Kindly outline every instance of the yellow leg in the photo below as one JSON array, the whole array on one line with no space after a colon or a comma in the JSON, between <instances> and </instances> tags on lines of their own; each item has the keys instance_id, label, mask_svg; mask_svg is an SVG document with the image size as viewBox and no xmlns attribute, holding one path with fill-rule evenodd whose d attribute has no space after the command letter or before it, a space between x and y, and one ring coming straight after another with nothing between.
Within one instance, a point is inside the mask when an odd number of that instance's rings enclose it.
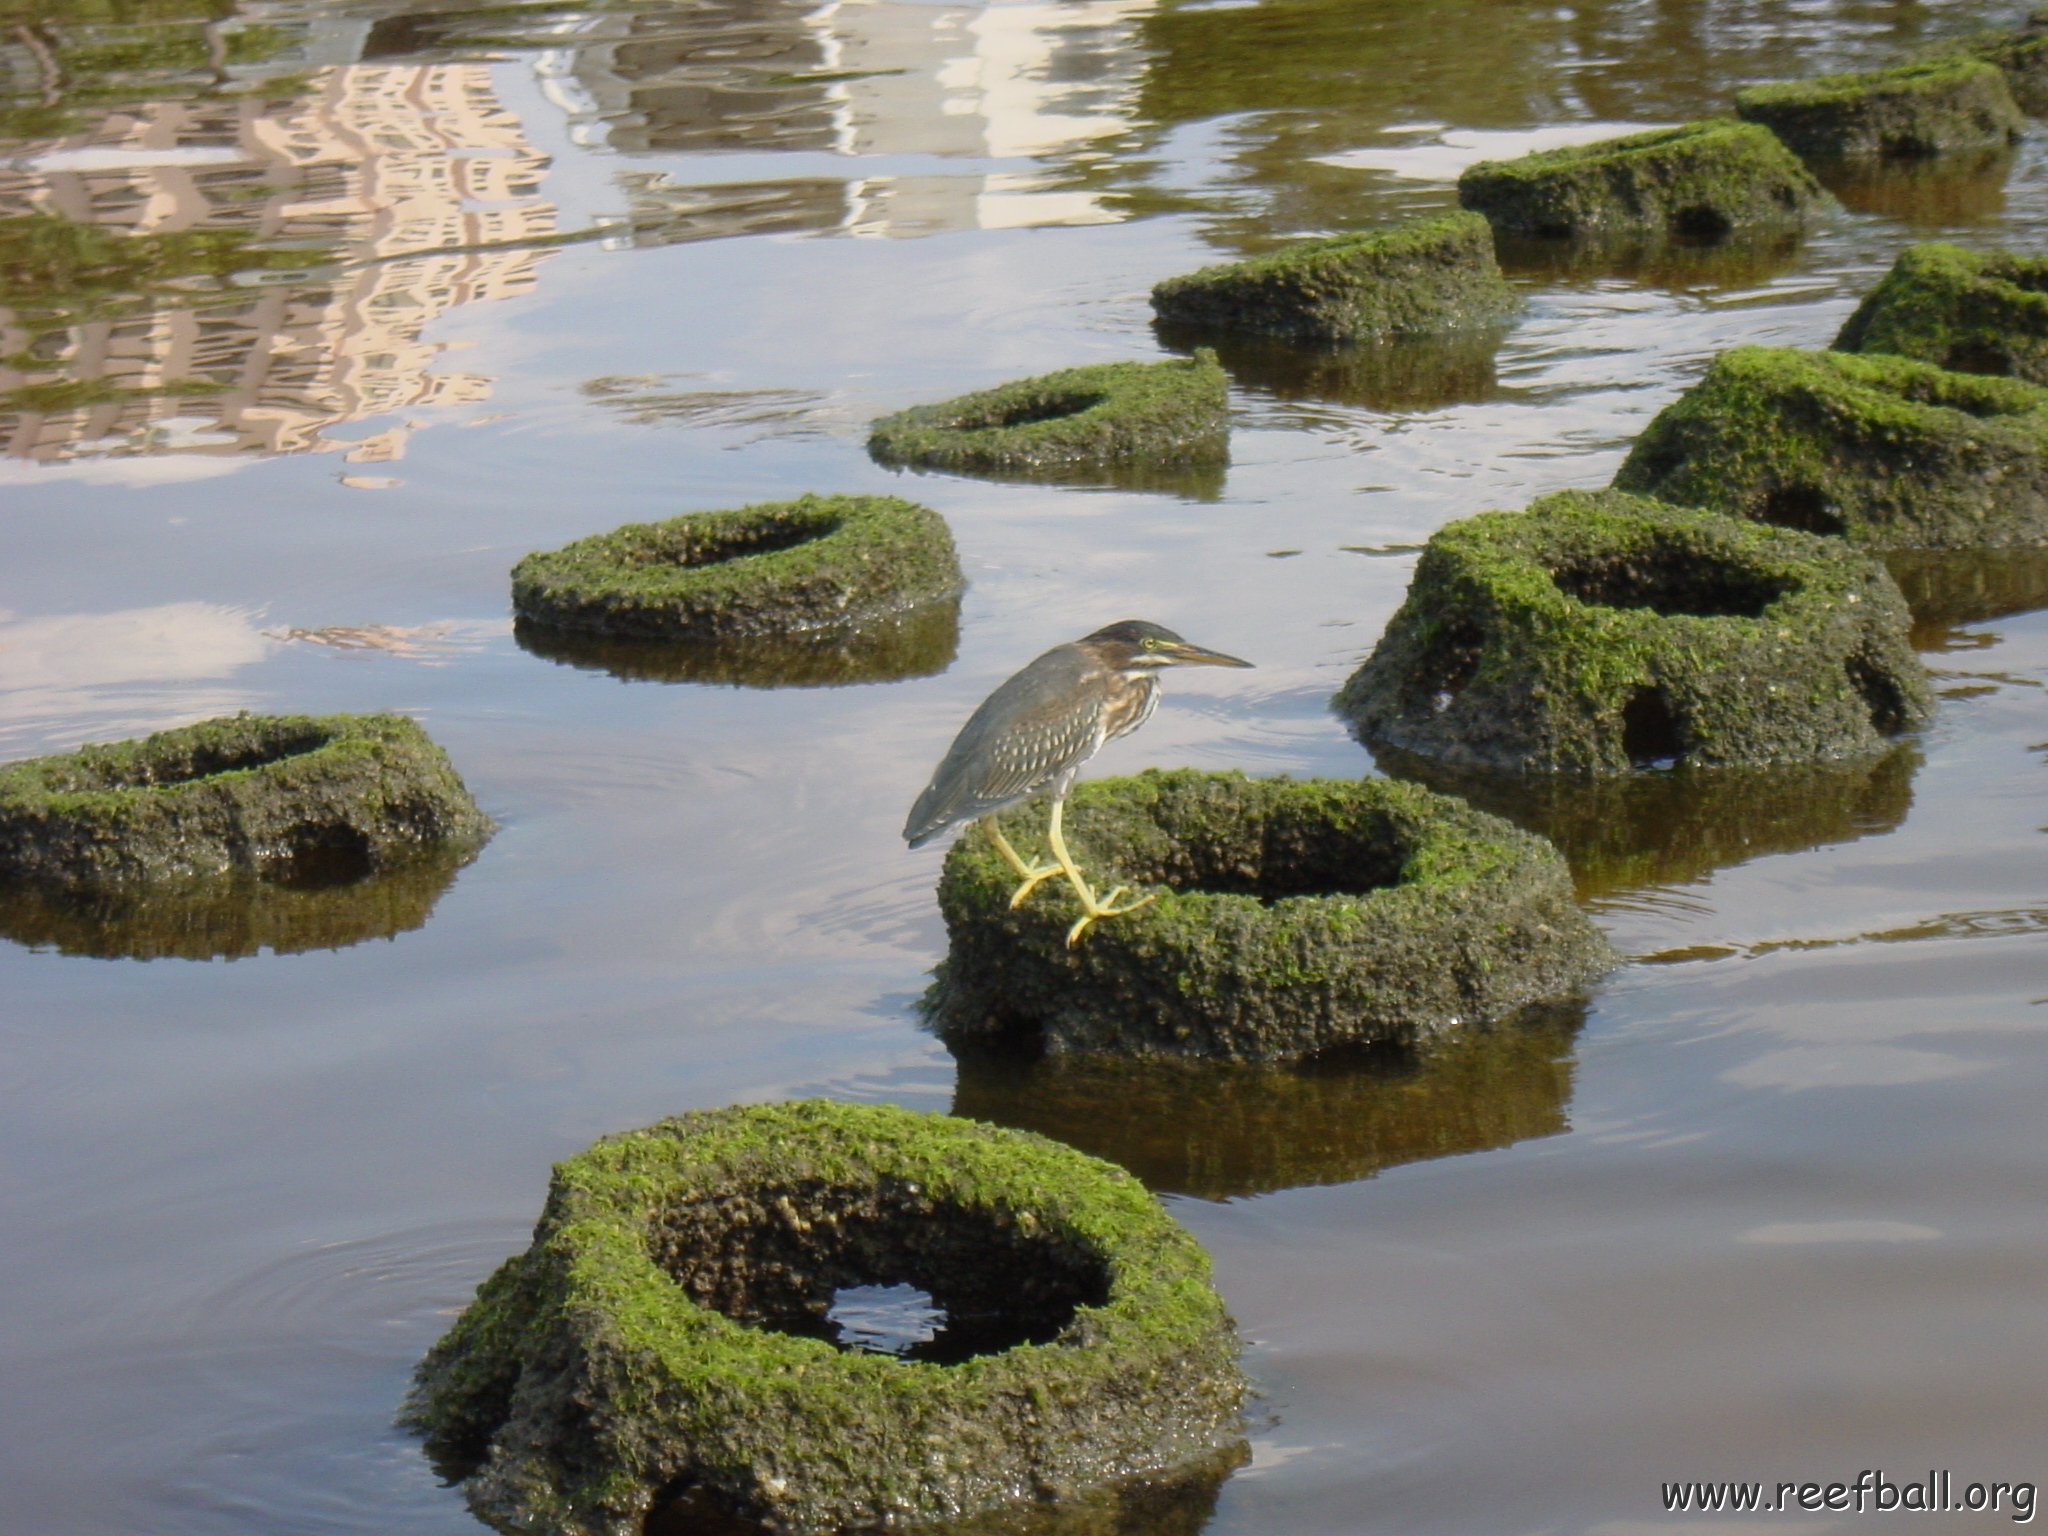
<instances>
[{"instance_id":1,"label":"yellow leg","mask_svg":"<svg viewBox=\"0 0 2048 1536\"><path fill-rule=\"evenodd\" d=\"M991 816L983 823L995 847L1002 856L1022 878L1022 883L1010 899L1009 906L1014 909L1020 905L1038 885L1063 872L1058 864L1039 865L1025 860L1016 852Z\"/></svg>"},{"instance_id":2,"label":"yellow leg","mask_svg":"<svg viewBox=\"0 0 2048 1536\"><path fill-rule=\"evenodd\" d=\"M1067 877L1083 907L1083 916L1070 927L1066 937L1067 947L1073 947L1092 924L1101 918L1135 911L1156 900L1156 892L1120 906L1116 905L1118 896L1126 894L1128 888L1120 885L1111 890L1107 897L1098 899L1074 862L1064 842L1062 820L1064 799L1054 799L1048 829L1048 841L1059 868Z\"/></svg>"}]
</instances>

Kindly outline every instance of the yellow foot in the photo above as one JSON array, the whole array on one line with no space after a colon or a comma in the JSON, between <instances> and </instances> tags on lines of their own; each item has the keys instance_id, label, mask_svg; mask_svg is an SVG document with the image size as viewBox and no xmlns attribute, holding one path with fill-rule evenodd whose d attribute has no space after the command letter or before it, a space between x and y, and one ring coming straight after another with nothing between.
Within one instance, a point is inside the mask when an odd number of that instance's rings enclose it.
<instances>
[{"instance_id":1,"label":"yellow foot","mask_svg":"<svg viewBox=\"0 0 2048 1536\"><path fill-rule=\"evenodd\" d=\"M1069 928L1065 941L1067 947L1074 947L1093 923L1102 918L1121 915L1138 910L1157 899L1157 891L1120 906L1115 904L1118 897L1127 893L1128 887L1118 886L1100 901L1091 901L1083 915Z\"/></svg>"},{"instance_id":2,"label":"yellow foot","mask_svg":"<svg viewBox=\"0 0 2048 1536\"><path fill-rule=\"evenodd\" d=\"M1018 908L1038 886L1046 880L1064 873L1057 864L1045 865L1027 865L1019 861L1018 872L1025 877L1008 902L1010 909Z\"/></svg>"}]
</instances>

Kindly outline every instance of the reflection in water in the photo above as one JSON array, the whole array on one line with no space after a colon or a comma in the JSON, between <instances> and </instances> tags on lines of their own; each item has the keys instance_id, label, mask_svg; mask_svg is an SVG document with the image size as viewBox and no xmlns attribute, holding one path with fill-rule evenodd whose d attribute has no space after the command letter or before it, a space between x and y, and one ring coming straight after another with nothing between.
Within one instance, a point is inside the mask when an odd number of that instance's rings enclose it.
<instances>
[{"instance_id":1,"label":"reflection in water","mask_svg":"<svg viewBox=\"0 0 2048 1536\"><path fill-rule=\"evenodd\" d=\"M107 959L240 959L265 951L280 955L339 948L418 929L476 850L434 853L387 873L339 885L304 887L251 878L231 878L71 894L19 884L0 890L0 937L33 948Z\"/></svg>"},{"instance_id":2,"label":"reflection in water","mask_svg":"<svg viewBox=\"0 0 2048 1536\"><path fill-rule=\"evenodd\" d=\"M825 436L824 412L831 397L819 392L796 389L678 389L670 386L691 377L687 375L600 376L579 386L581 394L632 423L643 425L666 424L747 432L751 439Z\"/></svg>"},{"instance_id":3,"label":"reflection in water","mask_svg":"<svg viewBox=\"0 0 2048 1536\"><path fill-rule=\"evenodd\" d=\"M1228 472L1228 465L1212 460L1186 462L1165 458L1066 465L1047 464L1027 471L959 467L935 468L883 465L901 475L915 477L960 475L1003 483L1092 487L1171 494L1190 501L1209 502L1222 498ZM898 492L914 500L924 495L914 485Z\"/></svg>"},{"instance_id":4,"label":"reflection in water","mask_svg":"<svg viewBox=\"0 0 2048 1536\"><path fill-rule=\"evenodd\" d=\"M1201 346L1212 347L1235 385L1284 401L1327 401L1391 412L1416 412L1494 398L1500 394L1495 363L1503 332L1487 331L1447 336L1396 338L1378 343L1323 347L1277 338L1218 332L1156 322L1155 333L1166 348L1186 354Z\"/></svg>"},{"instance_id":5,"label":"reflection in water","mask_svg":"<svg viewBox=\"0 0 2048 1536\"><path fill-rule=\"evenodd\" d=\"M1342 1056L1289 1068L1050 1055L1025 1062L1012 1055L962 1055L952 1113L1044 1134L1129 1168L1156 1192L1220 1199L1297 1187L1354 1181L1399 1164L1494 1148L1563 1132L1571 1089L1571 1048L1584 1017L1584 1005L1557 1003L1488 1027L1462 1030L1412 1048Z\"/></svg>"},{"instance_id":6,"label":"reflection in water","mask_svg":"<svg viewBox=\"0 0 2048 1536\"><path fill-rule=\"evenodd\" d=\"M852 628L727 640L661 641L600 636L518 621L513 632L517 643L531 654L564 665L606 672L624 681L715 684L764 689L842 686L895 681L941 674L958 654L958 598Z\"/></svg>"},{"instance_id":7,"label":"reflection in water","mask_svg":"<svg viewBox=\"0 0 2048 1536\"><path fill-rule=\"evenodd\" d=\"M1715 242L1694 242L1676 239L1649 241L1560 241L1521 235L1496 235L1497 253L1504 272L1542 284L1579 283L1598 278L1615 278L1672 292L1723 291L1758 288L1794 267L1800 258L1804 234L1793 229L1738 236Z\"/></svg>"},{"instance_id":8,"label":"reflection in water","mask_svg":"<svg viewBox=\"0 0 2048 1536\"><path fill-rule=\"evenodd\" d=\"M483 400L491 382L478 375L431 371L442 349L422 338L428 323L457 306L527 293L555 228L555 209L537 195L547 158L534 150L482 65L365 67L342 62L247 86L230 74L239 38L260 37L264 54L303 56L317 39L303 24L226 32L217 71L202 52L183 77L135 67L135 45L117 40L90 57L129 65L125 71L61 75L61 100L77 109L18 134L0 193L0 444L9 455L45 462L172 453L233 456L347 449L351 463L386 462L402 453L402 432L342 445L325 435L335 425L418 406Z\"/></svg>"},{"instance_id":9,"label":"reflection in water","mask_svg":"<svg viewBox=\"0 0 2048 1536\"><path fill-rule=\"evenodd\" d=\"M1848 842L1897 829L1912 804L1912 780L1922 756L1910 742L1875 757L1849 762L1763 768L1691 768L1597 777L1556 774L1509 775L1457 768L1391 747L1373 752L1382 771L1464 799L1553 841L1571 866L1582 897L1693 881L1762 856Z\"/></svg>"},{"instance_id":10,"label":"reflection in water","mask_svg":"<svg viewBox=\"0 0 2048 1536\"><path fill-rule=\"evenodd\" d=\"M1847 161L1837 165L1819 164L1812 167L1825 186L1853 211L1886 216L1916 229L1935 230L1995 220L2004 210L2006 181L2015 161L2015 150L2001 147L1928 159Z\"/></svg>"},{"instance_id":11,"label":"reflection in water","mask_svg":"<svg viewBox=\"0 0 2048 1536\"><path fill-rule=\"evenodd\" d=\"M2048 549L2004 549L1991 551L1886 551L1881 558L1905 595L1914 620L1913 643L1921 652L1973 648L1976 642L1953 634L1955 629L1989 620L2048 608Z\"/></svg>"}]
</instances>

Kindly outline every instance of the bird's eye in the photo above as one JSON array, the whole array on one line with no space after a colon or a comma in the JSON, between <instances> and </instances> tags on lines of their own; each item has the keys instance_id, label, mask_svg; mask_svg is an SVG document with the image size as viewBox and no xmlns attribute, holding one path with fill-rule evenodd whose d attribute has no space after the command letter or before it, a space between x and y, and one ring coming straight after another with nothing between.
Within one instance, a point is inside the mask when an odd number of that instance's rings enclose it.
<instances>
[{"instance_id":1,"label":"bird's eye","mask_svg":"<svg viewBox=\"0 0 2048 1536\"><path fill-rule=\"evenodd\" d=\"M1142 643L1142 648L1148 651L1157 650L1160 644L1159 640L1155 637L1148 636L1143 638Z\"/></svg>"}]
</instances>

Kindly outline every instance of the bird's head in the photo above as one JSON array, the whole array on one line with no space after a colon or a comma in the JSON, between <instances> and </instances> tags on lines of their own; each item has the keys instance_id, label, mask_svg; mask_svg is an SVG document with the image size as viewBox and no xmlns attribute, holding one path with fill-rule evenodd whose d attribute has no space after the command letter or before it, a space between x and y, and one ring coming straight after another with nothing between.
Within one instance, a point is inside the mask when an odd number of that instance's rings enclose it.
<instances>
[{"instance_id":1,"label":"bird's head","mask_svg":"<svg viewBox=\"0 0 2048 1536\"><path fill-rule=\"evenodd\" d=\"M1077 643L1105 666L1114 671L1148 673L1175 665L1203 665L1248 668L1253 663L1193 644L1159 624L1141 620L1124 620L1096 631Z\"/></svg>"}]
</instances>

